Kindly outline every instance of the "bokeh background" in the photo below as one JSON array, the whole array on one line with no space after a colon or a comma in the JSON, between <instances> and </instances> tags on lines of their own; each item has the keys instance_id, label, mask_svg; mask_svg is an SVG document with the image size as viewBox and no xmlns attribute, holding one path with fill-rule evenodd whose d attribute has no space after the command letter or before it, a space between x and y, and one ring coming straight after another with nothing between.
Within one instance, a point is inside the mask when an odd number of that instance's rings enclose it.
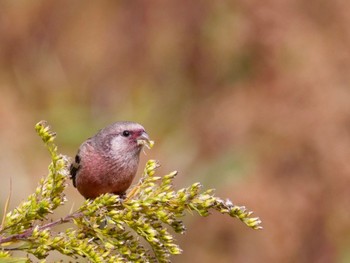
<instances>
[{"instance_id":1,"label":"bokeh background","mask_svg":"<svg viewBox=\"0 0 350 263\"><path fill-rule=\"evenodd\" d=\"M206 219L190 214L186 220L187 234L177 238L185 253L172 259L176 262L350 262L350 161L350 2L319 0L270 0L261 2L256 0L142 1L86 1L2 0L0 4L0 153L1 181L0 202L2 208L12 183L11 209L35 189L39 179L46 174L49 158L33 127L40 119L47 119L58 134L57 142L61 152L73 157L81 142L106 125L118 120L132 120L142 123L157 145L143 157L141 167L149 157L157 159L162 163L160 173L179 170L176 187L181 188L199 180L207 188L215 188L218 196L231 199L235 204L244 204L263 220L264 231L253 231L237 221L215 213ZM70 184L67 190L68 204L59 212L63 214L84 201Z\"/></svg>"}]
</instances>

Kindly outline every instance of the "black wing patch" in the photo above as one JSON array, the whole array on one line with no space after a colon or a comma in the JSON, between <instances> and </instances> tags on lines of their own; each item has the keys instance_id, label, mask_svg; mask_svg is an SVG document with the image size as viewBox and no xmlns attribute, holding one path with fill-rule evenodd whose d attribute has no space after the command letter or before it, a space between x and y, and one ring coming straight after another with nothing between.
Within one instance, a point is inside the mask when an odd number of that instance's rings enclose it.
<instances>
[{"instance_id":1,"label":"black wing patch","mask_svg":"<svg viewBox=\"0 0 350 263\"><path fill-rule=\"evenodd\" d=\"M76 187L76 177L77 173L80 168L80 163L81 159L78 153L75 157L75 161L70 165L70 178L71 178L73 182L73 186Z\"/></svg>"}]
</instances>

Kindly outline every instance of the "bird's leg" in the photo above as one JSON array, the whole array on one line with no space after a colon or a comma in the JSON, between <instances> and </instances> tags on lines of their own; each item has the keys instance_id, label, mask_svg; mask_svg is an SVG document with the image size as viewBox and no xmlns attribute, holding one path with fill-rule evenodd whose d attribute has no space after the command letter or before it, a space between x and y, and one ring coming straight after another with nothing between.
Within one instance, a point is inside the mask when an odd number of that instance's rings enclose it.
<instances>
[{"instance_id":1,"label":"bird's leg","mask_svg":"<svg viewBox=\"0 0 350 263\"><path fill-rule=\"evenodd\" d=\"M126 193L126 192L121 193L117 192L119 193L114 192L113 194L118 195L119 196L121 200L125 200L127 196Z\"/></svg>"}]
</instances>

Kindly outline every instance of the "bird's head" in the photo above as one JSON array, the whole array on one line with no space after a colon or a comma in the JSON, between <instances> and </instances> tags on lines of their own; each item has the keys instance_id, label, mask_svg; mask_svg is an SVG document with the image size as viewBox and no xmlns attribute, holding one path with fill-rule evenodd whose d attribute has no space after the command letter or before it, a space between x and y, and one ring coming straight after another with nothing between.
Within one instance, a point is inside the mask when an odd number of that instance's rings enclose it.
<instances>
[{"instance_id":1,"label":"bird's head","mask_svg":"<svg viewBox=\"0 0 350 263\"><path fill-rule=\"evenodd\" d=\"M151 141L143 126L137 123L133 122L117 122L100 131L97 135L105 148L109 149L109 152L114 155L138 155L143 147L144 146L150 149L153 145L153 141Z\"/></svg>"}]
</instances>

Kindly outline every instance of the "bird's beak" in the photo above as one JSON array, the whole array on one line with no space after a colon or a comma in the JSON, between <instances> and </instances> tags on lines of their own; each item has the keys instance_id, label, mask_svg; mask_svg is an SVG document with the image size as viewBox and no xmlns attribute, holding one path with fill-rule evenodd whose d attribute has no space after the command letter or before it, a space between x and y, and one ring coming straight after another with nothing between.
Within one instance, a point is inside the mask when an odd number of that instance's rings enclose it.
<instances>
[{"instance_id":1,"label":"bird's beak","mask_svg":"<svg viewBox=\"0 0 350 263\"><path fill-rule=\"evenodd\" d=\"M147 133L146 132L142 132L142 133L137 139L137 144L140 145L146 146L147 148L151 149L153 147L154 143L154 141L150 140L150 139Z\"/></svg>"}]
</instances>

